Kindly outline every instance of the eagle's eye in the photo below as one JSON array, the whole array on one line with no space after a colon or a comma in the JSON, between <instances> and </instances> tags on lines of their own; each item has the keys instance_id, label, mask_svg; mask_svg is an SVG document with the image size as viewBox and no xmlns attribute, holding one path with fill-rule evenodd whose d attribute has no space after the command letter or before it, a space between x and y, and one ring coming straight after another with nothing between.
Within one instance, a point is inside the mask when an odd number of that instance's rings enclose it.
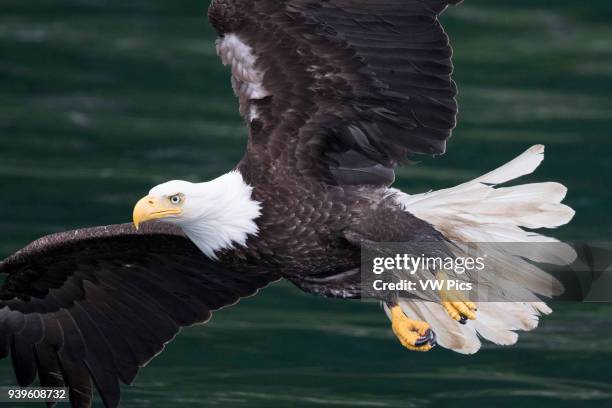
<instances>
[{"instance_id":1,"label":"eagle's eye","mask_svg":"<svg viewBox=\"0 0 612 408\"><path fill-rule=\"evenodd\" d=\"M177 194L170 197L169 198L170 202L174 205L177 205L181 203L182 202L182 198L181 195Z\"/></svg>"}]
</instances>

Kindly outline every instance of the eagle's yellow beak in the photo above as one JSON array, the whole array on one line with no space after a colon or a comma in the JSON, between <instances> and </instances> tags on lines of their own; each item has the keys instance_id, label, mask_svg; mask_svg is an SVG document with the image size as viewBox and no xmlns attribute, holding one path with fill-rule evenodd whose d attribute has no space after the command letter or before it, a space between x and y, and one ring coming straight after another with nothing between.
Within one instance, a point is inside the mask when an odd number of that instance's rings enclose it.
<instances>
[{"instance_id":1,"label":"eagle's yellow beak","mask_svg":"<svg viewBox=\"0 0 612 408\"><path fill-rule=\"evenodd\" d=\"M140 224L151 220L163 218L172 215L181 214L181 209L175 207L166 199L160 199L149 195L144 197L138 201L133 210L133 222L137 230Z\"/></svg>"}]
</instances>

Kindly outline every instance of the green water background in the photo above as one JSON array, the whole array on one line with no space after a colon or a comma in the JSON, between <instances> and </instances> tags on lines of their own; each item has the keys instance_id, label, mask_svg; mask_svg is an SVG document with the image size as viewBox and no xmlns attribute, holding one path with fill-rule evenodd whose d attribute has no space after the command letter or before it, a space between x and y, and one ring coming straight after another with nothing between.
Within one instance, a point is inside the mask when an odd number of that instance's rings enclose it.
<instances>
[{"instance_id":1,"label":"green water background","mask_svg":"<svg viewBox=\"0 0 612 408\"><path fill-rule=\"evenodd\" d=\"M129 221L133 203L154 185L169 179L208 180L226 171L241 157L247 137L229 83L229 73L217 60L213 43L214 33L205 20L206 0L1 0L0 11L0 258L42 235L72 228ZM439 348L423 355L400 348L382 311L374 304L318 299L281 282L232 308L219 312L207 326L186 329L138 378L134 387L124 389L124 407L291 407L295 406L402 407L452 406L541 407L612 406L612 306L605 304L562 304L533 332L521 335L518 345L504 348L486 344L476 356L464 356ZM442 19L454 45L460 108L459 124L445 156L399 170L397 186L412 193L454 185L496 167L535 143L547 144L547 159L531 180L558 180L569 186L568 204L578 211L574 221L554 234L568 240L609 240L612 230L610 218L612 167L610 158L612 117L612 3L605 0L512 0L471 0L446 12ZM15 383L8 360L0 362L0 385Z\"/></svg>"}]
</instances>

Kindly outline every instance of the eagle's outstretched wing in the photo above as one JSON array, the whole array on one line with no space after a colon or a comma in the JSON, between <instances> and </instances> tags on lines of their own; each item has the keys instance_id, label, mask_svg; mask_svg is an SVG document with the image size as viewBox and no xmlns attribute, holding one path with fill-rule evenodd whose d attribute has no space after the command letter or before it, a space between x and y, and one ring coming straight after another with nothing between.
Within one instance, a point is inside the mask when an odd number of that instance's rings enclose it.
<instances>
[{"instance_id":1,"label":"eagle's outstretched wing","mask_svg":"<svg viewBox=\"0 0 612 408\"><path fill-rule=\"evenodd\" d=\"M0 359L10 354L19 386L28 386L38 377L42 387L68 386L73 407L90 407L93 385L97 389L107 407L117 407L120 396L119 380L127 384L132 383L138 371L160 352L182 327L209 321L212 311L235 303L241 298L253 294L277 277L269 275L227 270L208 258L177 229L166 224L150 223L137 232L130 223L61 233L39 239L0 264L0 273L6 276L0 291Z\"/></svg>"},{"instance_id":2,"label":"eagle's outstretched wing","mask_svg":"<svg viewBox=\"0 0 612 408\"><path fill-rule=\"evenodd\" d=\"M394 180L394 168L411 154L442 154L455 123L457 110L455 85L452 79L451 48L446 35L438 21L438 15L450 4L457 4L459 0L213 0L208 17L220 36L216 46L223 63L232 65L232 83L240 102L240 109L249 126L250 136L247 153L240 168L251 177L270 177L270 173L312 178L334 184L388 185Z\"/></svg>"}]
</instances>

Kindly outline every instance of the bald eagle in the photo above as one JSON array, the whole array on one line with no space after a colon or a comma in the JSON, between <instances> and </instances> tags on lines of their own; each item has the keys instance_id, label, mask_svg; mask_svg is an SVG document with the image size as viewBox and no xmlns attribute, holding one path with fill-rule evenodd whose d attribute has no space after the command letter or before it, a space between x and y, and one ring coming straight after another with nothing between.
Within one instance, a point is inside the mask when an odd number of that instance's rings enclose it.
<instances>
[{"instance_id":1,"label":"bald eagle","mask_svg":"<svg viewBox=\"0 0 612 408\"><path fill-rule=\"evenodd\" d=\"M232 85L249 132L246 154L233 170L209 182L170 181L155 187L134 206L133 223L90 228L50 235L37 240L0 263L5 280L0 291L0 357L11 357L18 384L25 387L38 379L43 387L67 386L73 407L90 407L94 386L108 408L119 405L121 383L132 384L139 370L164 349L182 327L208 322L213 311L233 304L283 277L307 292L333 298L370 298L382 301L399 342L410 350L427 351L437 344L464 353L475 353L480 347L479 336L499 344L516 343L516 331L536 328L539 314L551 312L543 302L473 304L468 301L421 302L415 299L382 299L361 285L360 246L365 243L396 242L433 242L442 247L450 240L535 242L547 238L522 228L553 228L569 222L574 212L561 203L567 189L554 182L499 188L495 186L533 172L543 159L543 146L535 146L501 168L457 187L412 196L392 188L395 169L413 155L441 155L457 121L456 86L452 79L451 46L437 18L446 7L461 0L213 0L208 18L218 34L217 50L223 64L231 66ZM536 284L523 277L526 287L537 294Z\"/></svg>"}]
</instances>

